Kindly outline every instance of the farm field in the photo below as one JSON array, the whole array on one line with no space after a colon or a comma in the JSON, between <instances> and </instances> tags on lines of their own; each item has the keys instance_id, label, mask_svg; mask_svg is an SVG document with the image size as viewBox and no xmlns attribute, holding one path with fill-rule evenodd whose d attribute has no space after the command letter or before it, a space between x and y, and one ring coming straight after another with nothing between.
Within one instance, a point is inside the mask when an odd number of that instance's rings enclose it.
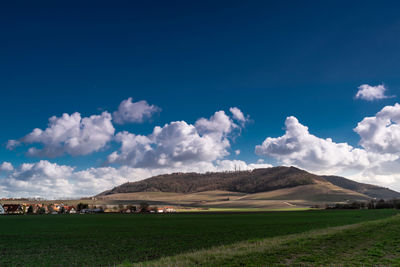
<instances>
[{"instance_id":1,"label":"farm field","mask_svg":"<svg viewBox=\"0 0 400 267\"><path fill-rule=\"evenodd\" d=\"M387 218L355 224L320 229L297 234L240 242L230 245L222 246L164 258L158 260L133 264L123 264L123 266L148 266L172 266L176 267L185 266L302 266L400 266L400 215Z\"/></svg>"},{"instance_id":2,"label":"farm field","mask_svg":"<svg viewBox=\"0 0 400 267\"><path fill-rule=\"evenodd\" d=\"M266 192L254 193L242 193L218 190L189 193L157 192L147 192L119 193L97 197L96 204L123 204L138 203L145 201L153 205L167 205L188 207L221 208L241 208L276 209L282 209L294 207L301 208L305 208L317 205L323 205L329 203L334 203L351 200L356 201L364 201L368 199L365 195L347 190L328 183L319 182L316 184L299 186L274 190Z\"/></svg>"},{"instance_id":3,"label":"farm field","mask_svg":"<svg viewBox=\"0 0 400 267\"><path fill-rule=\"evenodd\" d=\"M106 266L124 263L131 263L147 261L203 249L225 245L234 245L241 242L257 242L266 238L271 238L302 233L309 231L387 218L397 214L397 210L348 210L294 211L258 213L220 213L198 214L194 213L162 214L107 214L83 215L0 216L0 266L19 265L37 266L54 264L64 266ZM222 265L230 265L230 259L220 259ZM264 262L263 254L255 254L259 260ZM318 246L317 241L310 241L312 246ZM287 246L288 250L295 251L295 247ZM246 257L254 257L250 252Z\"/></svg>"}]
</instances>

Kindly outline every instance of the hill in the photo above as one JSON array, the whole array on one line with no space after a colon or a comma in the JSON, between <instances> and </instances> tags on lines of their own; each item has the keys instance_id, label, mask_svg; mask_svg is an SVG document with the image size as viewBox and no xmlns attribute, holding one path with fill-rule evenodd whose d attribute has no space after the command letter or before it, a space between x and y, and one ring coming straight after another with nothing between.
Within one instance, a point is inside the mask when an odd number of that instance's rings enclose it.
<instances>
[{"instance_id":1,"label":"hill","mask_svg":"<svg viewBox=\"0 0 400 267\"><path fill-rule=\"evenodd\" d=\"M172 205L230 208L276 208L307 207L318 204L351 201L364 201L373 198L385 199L400 198L400 193L382 187L360 183L339 176L319 176L294 167L271 167L273 168L257 169L250 171L205 173L206 174L192 173L177 173L155 176L141 181L126 183L97 195L96 199L112 201L147 201L152 204L161 205L167 204Z\"/></svg>"},{"instance_id":2,"label":"hill","mask_svg":"<svg viewBox=\"0 0 400 267\"><path fill-rule=\"evenodd\" d=\"M177 173L161 175L149 178L141 181L125 183L108 191L103 192L99 195L108 195L118 193L147 192L163 192L188 193L217 190L247 193L255 193L302 185L313 184L317 180L324 180L318 176L293 167L272 167L274 168L257 169L250 171L226 172L207 173L203 174L197 173Z\"/></svg>"}]
</instances>

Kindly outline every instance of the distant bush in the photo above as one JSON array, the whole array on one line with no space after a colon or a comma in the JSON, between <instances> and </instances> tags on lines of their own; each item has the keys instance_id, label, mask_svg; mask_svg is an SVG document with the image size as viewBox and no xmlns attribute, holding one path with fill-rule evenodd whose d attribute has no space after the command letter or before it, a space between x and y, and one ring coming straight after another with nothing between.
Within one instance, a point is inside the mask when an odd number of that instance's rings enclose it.
<instances>
[{"instance_id":1,"label":"distant bush","mask_svg":"<svg viewBox=\"0 0 400 267\"><path fill-rule=\"evenodd\" d=\"M325 208L330 209L361 209L366 207L366 203L360 202L354 202L352 203L337 203L332 206L329 206L329 205Z\"/></svg>"},{"instance_id":2,"label":"distant bush","mask_svg":"<svg viewBox=\"0 0 400 267\"><path fill-rule=\"evenodd\" d=\"M79 203L77 206L77 211L81 211L82 210L90 208L88 207L90 206L86 203Z\"/></svg>"},{"instance_id":3,"label":"distant bush","mask_svg":"<svg viewBox=\"0 0 400 267\"><path fill-rule=\"evenodd\" d=\"M118 206L118 210L120 213L124 212L124 205L120 204Z\"/></svg>"},{"instance_id":4,"label":"distant bush","mask_svg":"<svg viewBox=\"0 0 400 267\"><path fill-rule=\"evenodd\" d=\"M337 203L333 205L330 205L326 206L326 209L400 209L400 199L396 199L388 200L381 199L379 200L371 200L367 202L362 202L342 203Z\"/></svg>"},{"instance_id":5,"label":"distant bush","mask_svg":"<svg viewBox=\"0 0 400 267\"><path fill-rule=\"evenodd\" d=\"M129 210L131 211L129 212L136 212L136 206L132 205L128 205L127 208Z\"/></svg>"},{"instance_id":6,"label":"distant bush","mask_svg":"<svg viewBox=\"0 0 400 267\"><path fill-rule=\"evenodd\" d=\"M44 207L40 207L37 211L37 214L45 214L46 213L46 209Z\"/></svg>"},{"instance_id":7,"label":"distant bush","mask_svg":"<svg viewBox=\"0 0 400 267\"><path fill-rule=\"evenodd\" d=\"M140 205L139 211L142 212L150 212L149 205L147 202L141 202Z\"/></svg>"},{"instance_id":8,"label":"distant bush","mask_svg":"<svg viewBox=\"0 0 400 267\"><path fill-rule=\"evenodd\" d=\"M158 207L157 206L153 206L151 209L151 211L156 212L158 212Z\"/></svg>"},{"instance_id":9,"label":"distant bush","mask_svg":"<svg viewBox=\"0 0 400 267\"><path fill-rule=\"evenodd\" d=\"M59 211L60 214L62 214L66 213L65 207L63 206L62 206Z\"/></svg>"},{"instance_id":10,"label":"distant bush","mask_svg":"<svg viewBox=\"0 0 400 267\"><path fill-rule=\"evenodd\" d=\"M34 206L30 205L27 210L28 215L29 214L32 214L33 212L33 207Z\"/></svg>"}]
</instances>

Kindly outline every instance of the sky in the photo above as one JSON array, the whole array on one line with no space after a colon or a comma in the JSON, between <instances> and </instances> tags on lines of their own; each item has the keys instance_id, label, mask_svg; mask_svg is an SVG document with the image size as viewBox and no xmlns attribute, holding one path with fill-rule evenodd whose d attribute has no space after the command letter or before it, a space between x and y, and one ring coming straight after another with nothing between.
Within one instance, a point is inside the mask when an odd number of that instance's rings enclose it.
<instances>
[{"instance_id":1,"label":"sky","mask_svg":"<svg viewBox=\"0 0 400 267\"><path fill-rule=\"evenodd\" d=\"M400 75L400 20L397 1L258 1L125 1L45 2L19 1L2 4L0 11L0 145L0 197L39 197L52 198L90 196L128 181L137 181L157 174L184 171L217 171L291 165L316 173L341 175L354 180L400 190Z\"/></svg>"}]
</instances>

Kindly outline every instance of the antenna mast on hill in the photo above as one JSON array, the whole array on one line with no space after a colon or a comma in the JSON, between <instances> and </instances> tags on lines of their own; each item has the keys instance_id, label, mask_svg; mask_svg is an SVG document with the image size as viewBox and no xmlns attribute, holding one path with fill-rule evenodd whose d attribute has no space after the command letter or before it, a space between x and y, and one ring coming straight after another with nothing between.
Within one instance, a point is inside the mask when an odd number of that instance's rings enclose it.
<instances>
[{"instance_id":1,"label":"antenna mast on hill","mask_svg":"<svg viewBox=\"0 0 400 267\"><path fill-rule=\"evenodd\" d=\"M241 170L240 165L236 165L235 163L234 167L234 171L236 172L240 172Z\"/></svg>"}]
</instances>

